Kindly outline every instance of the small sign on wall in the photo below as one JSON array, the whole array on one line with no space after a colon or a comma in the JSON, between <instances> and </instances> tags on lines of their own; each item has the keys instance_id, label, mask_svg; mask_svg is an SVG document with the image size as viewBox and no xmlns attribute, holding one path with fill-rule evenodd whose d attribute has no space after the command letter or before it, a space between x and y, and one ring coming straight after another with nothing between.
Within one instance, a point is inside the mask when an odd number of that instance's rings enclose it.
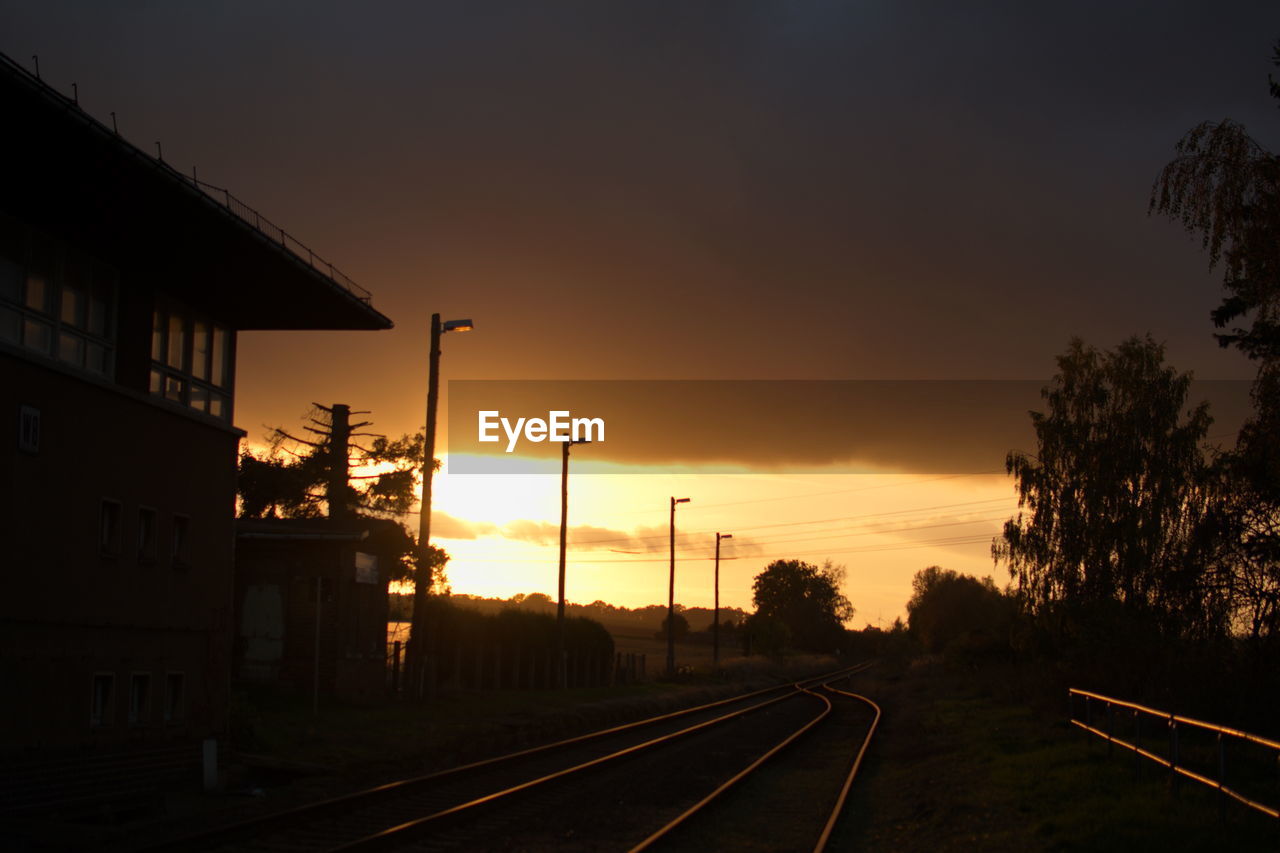
<instances>
[{"instance_id":1,"label":"small sign on wall","mask_svg":"<svg viewBox=\"0 0 1280 853\"><path fill-rule=\"evenodd\" d=\"M357 551L355 555L356 583L375 584L379 583L378 566L378 556Z\"/></svg>"}]
</instances>

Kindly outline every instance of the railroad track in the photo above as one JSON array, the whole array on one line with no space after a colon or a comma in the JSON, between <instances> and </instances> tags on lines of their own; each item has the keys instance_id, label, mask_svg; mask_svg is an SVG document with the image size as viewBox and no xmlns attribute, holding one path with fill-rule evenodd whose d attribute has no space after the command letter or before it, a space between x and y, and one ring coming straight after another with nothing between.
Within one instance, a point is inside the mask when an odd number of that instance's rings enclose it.
<instances>
[{"instance_id":1,"label":"railroad track","mask_svg":"<svg viewBox=\"0 0 1280 853\"><path fill-rule=\"evenodd\" d=\"M792 745L806 741L821 727L828 740L837 739L823 751L843 755L842 779L852 757L848 736L848 720L852 694L830 687L871 665L863 664L798 683L762 690L347 795L146 848L150 850L214 850L225 853L302 853L308 851L355 853L382 850L562 850L568 848L637 850L677 843L690 833L707 832L714 810L733 798L724 796ZM849 786L845 781L843 793L828 792L837 816ZM875 722L854 745L860 762ZM823 844L834 822L833 816L822 834Z\"/></svg>"}]
</instances>

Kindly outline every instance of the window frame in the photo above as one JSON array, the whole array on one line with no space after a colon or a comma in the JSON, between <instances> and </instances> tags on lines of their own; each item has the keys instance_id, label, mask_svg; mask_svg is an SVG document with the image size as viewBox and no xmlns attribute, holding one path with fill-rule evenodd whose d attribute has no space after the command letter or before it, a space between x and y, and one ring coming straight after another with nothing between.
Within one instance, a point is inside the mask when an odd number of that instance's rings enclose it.
<instances>
[{"instance_id":1,"label":"window frame","mask_svg":"<svg viewBox=\"0 0 1280 853\"><path fill-rule=\"evenodd\" d=\"M185 671L166 671L165 676L162 715L162 722L166 724L176 724L185 721L186 687ZM172 686L176 677L179 688L176 692L176 702Z\"/></svg>"},{"instance_id":2,"label":"window frame","mask_svg":"<svg viewBox=\"0 0 1280 853\"><path fill-rule=\"evenodd\" d=\"M134 671L130 673L128 698L127 703L127 724L134 727L147 725L150 721L150 712L152 695L151 684L151 673L147 671ZM135 706L135 689L138 684L144 685L142 701Z\"/></svg>"},{"instance_id":3,"label":"window frame","mask_svg":"<svg viewBox=\"0 0 1280 853\"><path fill-rule=\"evenodd\" d=\"M100 554L105 557L114 558L121 556L123 540L123 506L120 500L105 497L100 500L99 509L98 532L98 542ZM109 540L107 534L108 509L113 519L113 530Z\"/></svg>"},{"instance_id":4,"label":"window frame","mask_svg":"<svg viewBox=\"0 0 1280 853\"><path fill-rule=\"evenodd\" d=\"M189 568L190 564L190 550L191 516L181 513L173 513L170 528L170 543L169 554L171 567L179 569Z\"/></svg>"},{"instance_id":5,"label":"window frame","mask_svg":"<svg viewBox=\"0 0 1280 853\"><path fill-rule=\"evenodd\" d=\"M137 558L140 563L154 564L158 558L159 528L160 514L157 508L145 505L138 505L135 543ZM144 531L143 518L148 514L150 518L150 535L146 541L143 536Z\"/></svg>"},{"instance_id":6,"label":"window frame","mask_svg":"<svg viewBox=\"0 0 1280 853\"><path fill-rule=\"evenodd\" d=\"M149 365L148 390L152 395L229 423L232 419L234 396L235 330L170 298L157 298L152 310L151 341ZM195 365L197 333L203 327L206 336L201 365ZM180 348L173 347L174 334L181 334ZM220 413L214 411L216 404L223 408Z\"/></svg>"},{"instance_id":7,"label":"window frame","mask_svg":"<svg viewBox=\"0 0 1280 853\"><path fill-rule=\"evenodd\" d=\"M9 242L15 249L20 243L22 258L2 257L17 269L17 298L0 293L0 315L7 313L16 318L15 336L6 335L0 321L0 340L25 352L33 353L73 369L106 379L114 379L117 353L117 330L120 275L117 269L69 243L30 228L8 217L0 216L0 228L10 228L16 240ZM28 337L30 328L43 328L47 337L46 346L36 346ZM32 287L37 280L45 292L40 306L30 304ZM79 296L79 306L71 319L64 318L72 291ZM68 359L62 349L64 339L73 342L79 355ZM101 353L101 369L91 366L89 353L96 347ZM35 257L43 253L49 267L41 271ZM75 271L84 274L81 282L70 281ZM101 310L100 324L94 322L95 310ZM100 325L101 331L94 331L95 325Z\"/></svg>"},{"instance_id":8,"label":"window frame","mask_svg":"<svg viewBox=\"0 0 1280 853\"><path fill-rule=\"evenodd\" d=\"M100 729L112 727L114 723L116 698L115 693L115 673L111 671L96 671L90 675L89 724L91 729ZM98 685L100 679L104 679L108 686L105 700L101 708L98 704Z\"/></svg>"}]
</instances>

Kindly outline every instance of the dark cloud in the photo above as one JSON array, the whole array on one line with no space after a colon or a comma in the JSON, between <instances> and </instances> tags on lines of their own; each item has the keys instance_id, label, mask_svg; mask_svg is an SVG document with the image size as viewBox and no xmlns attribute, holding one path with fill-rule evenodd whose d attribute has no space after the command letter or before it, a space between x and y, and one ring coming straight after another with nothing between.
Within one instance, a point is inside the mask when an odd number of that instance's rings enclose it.
<instances>
[{"instance_id":1,"label":"dark cloud","mask_svg":"<svg viewBox=\"0 0 1280 853\"><path fill-rule=\"evenodd\" d=\"M1002 470L1009 450L1034 450L1035 438L1028 411L1045 409L1039 381L595 381L551 382L451 381L447 470L450 474L559 473L561 444L520 438L512 451L507 427L490 431L496 442L479 441L479 412L498 412L514 431L520 418L548 419L552 410L603 420L605 441L573 449L575 474L609 472L601 463L616 462L646 466L637 473L652 473L655 466L715 465L773 471L971 473ZM1205 381L1193 383L1188 402L1210 401L1216 421L1210 433L1230 443L1249 406L1247 381Z\"/></svg>"},{"instance_id":2,"label":"dark cloud","mask_svg":"<svg viewBox=\"0 0 1280 853\"><path fill-rule=\"evenodd\" d=\"M1146 194L1180 135L1199 120L1233 116L1275 150L1280 140L1266 82L1272 43L1280 34L1280 6L1271 1L1047 4L882 2L729 3L457 2L424 4L238 3L205 4L0 3L0 49L22 63L38 52L45 79L67 92L78 81L81 105L148 151L161 139L167 160L230 188L369 288L399 328L387 334L250 334L241 338L237 413L243 423L286 422L309 400L342 400L373 411L390 432L421 425L423 330L432 310L477 319L476 334L446 343L446 376L525 378L930 378L1044 377L1072 333L1103 347L1142 331L1169 342L1171 361L1205 376L1245 376L1251 367L1213 344L1208 316L1221 291L1198 248L1175 225L1146 217Z\"/></svg>"}]
</instances>

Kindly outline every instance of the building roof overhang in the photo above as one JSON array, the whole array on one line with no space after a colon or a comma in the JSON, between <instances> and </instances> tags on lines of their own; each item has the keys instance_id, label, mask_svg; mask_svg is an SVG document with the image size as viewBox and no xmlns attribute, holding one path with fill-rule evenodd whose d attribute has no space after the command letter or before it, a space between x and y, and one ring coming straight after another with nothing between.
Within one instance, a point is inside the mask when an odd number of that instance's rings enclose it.
<instances>
[{"instance_id":1,"label":"building roof overhang","mask_svg":"<svg viewBox=\"0 0 1280 853\"><path fill-rule=\"evenodd\" d=\"M241 330L371 330L391 328L392 321L371 306L368 294L289 235L234 199L143 152L82 110L74 101L47 86L0 53L0 104L8 131L0 136L0 206L19 218L78 243L99 256L152 271L161 289Z\"/></svg>"}]
</instances>

